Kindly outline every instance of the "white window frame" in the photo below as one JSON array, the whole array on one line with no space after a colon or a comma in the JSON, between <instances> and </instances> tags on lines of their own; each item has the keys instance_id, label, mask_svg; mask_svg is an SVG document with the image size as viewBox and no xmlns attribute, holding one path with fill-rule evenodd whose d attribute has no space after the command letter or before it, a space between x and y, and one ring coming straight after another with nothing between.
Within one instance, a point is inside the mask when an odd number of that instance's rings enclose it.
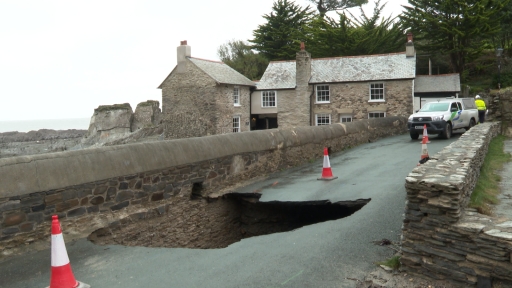
<instances>
[{"instance_id":1,"label":"white window frame","mask_svg":"<svg viewBox=\"0 0 512 288\"><path fill-rule=\"evenodd\" d=\"M341 114L340 117L340 123L346 123L353 122L353 118L351 114ZM349 121L342 121L345 120L344 119Z\"/></svg>"},{"instance_id":2,"label":"white window frame","mask_svg":"<svg viewBox=\"0 0 512 288\"><path fill-rule=\"evenodd\" d=\"M318 126L327 125L331 125L331 114L315 114L315 125ZM328 123L324 123L324 121L320 121L320 124L319 122L319 118L321 118L325 120L328 119Z\"/></svg>"},{"instance_id":3,"label":"white window frame","mask_svg":"<svg viewBox=\"0 0 512 288\"><path fill-rule=\"evenodd\" d=\"M239 86L234 86L233 91L233 98L234 106L241 106L240 101L240 90Z\"/></svg>"},{"instance_id":4,"label":"white window frame","mask_svg":"<svg viewBox=\"0 0 512 288\"><path fill-rule=\"evenodd\" d=\"M315 85L316 95L316 103L330 103L330 86L328 85Z\"/></svg>"},{"instance_id":5,"label":"white window frame","mask_svg":"<svg viewBox=\"0 0 512 288\"><path fill-rule=\"evenodd\" d=\"M368 119L379 118L384 118L386 117L386 112L369 112L368 115ZM375 114L379 114L379 115L378 117L375 117ZM380 116L381 113L382 115L382 117Z\"/></svg>"},{"instance_id":6,"label":"white window frame","mask_svg":"<svg viewBox=\"0 0 512 288\"><path fill-rule=\"evenodd\" d=\"M375 83L370 83L369 88L369 102L385 102L385 86L383 82L377 82ZM374 99L374 94L379 97L379 99ZM373 92L381 91L381 94L376 94ZM377 85L381 85L383 87L374 87ZM381 96L382 98L381 100L380 98Z\"/></svg>"},{"instance_id":7,"label":"white window frame","mask_svg":"<svg viewBox=\"0 0 512 288\"><path fill-rule=\"evenodd\" d=\"M277 92L275 91L262 91L261 94L261 107L263 108L276 107L277 105ZM273 97L273 101L272 101L271 101L270 97ZM273 102L273 106L272 107L272 102Z\"/></svg>"},{"instance_id":8,"label":"white window frame","mask_svg":"<svg viewBox=\"0 0 512 288\"><path fill-rule=\"evenodd\" d=\"M235 133L241 132L241 116L239 115L234 115L232 119L232 132Z\"/></svg>"}]
</instances>

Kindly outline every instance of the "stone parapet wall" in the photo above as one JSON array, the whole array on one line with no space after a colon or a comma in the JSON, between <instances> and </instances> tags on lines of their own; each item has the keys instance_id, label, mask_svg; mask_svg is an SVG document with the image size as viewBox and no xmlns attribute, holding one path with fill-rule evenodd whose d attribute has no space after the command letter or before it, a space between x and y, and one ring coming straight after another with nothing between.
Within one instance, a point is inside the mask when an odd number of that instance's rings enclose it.
<instances>
[{"instance_id":1,"label":"stone parapet wall","mask_svg":"<svg viewBox=\"0 0 512 288\"><path fill-rule=\"evenodd\" d=\"M500 112L502 127L502 134L512 138L512 88L506 88L508 89L502 91L502 92L498 93L499 101Z\"/></svg>"},{"instance_id":2,"label":"stone parapet wall","mask_svg":"<svg viewBox=\"0 0 512 288\"><path fill-rule=\"evenodd\" d=\"M173 199L190 199L195 197L219 195L250 179L276 171L301 164L323 156L323 147L329 147L331 152L336 152L381 138L406 132L406 117L388 117L327 126L301 127L294 129L277 129L163 141L123 145L57 153L0 159L0 239L0 257L8 249L31 243L41 239L49 239L51 215L58 214L68 240L83 237L96 230L110 225L114 222L136 215L161 215L168 210L186 206L172 206ZM177 211L186 216L190 211Z\"/></svg>"},{"instance_id":3,"label":"stone parapet wall","mask_svg":"<svg viewBox=\"0 0 512 288\"><path fill-rule=\"evenodd\" d=\"M512 222L502 219L497 219L477 213L475 209L466 208L480 174L480 170L486 155L490 141L500 133L500 123L495 122L477 125L461 136L459 140L446 147L424 164L414 169L406 178L405 184L407 195L402 240L402 267L408 273L422 277L452 281L455 287L469 287L478 283L482 279L496 279L512 281L512 267L510 254L512 250Z\"/></svg>"}]
</instances>

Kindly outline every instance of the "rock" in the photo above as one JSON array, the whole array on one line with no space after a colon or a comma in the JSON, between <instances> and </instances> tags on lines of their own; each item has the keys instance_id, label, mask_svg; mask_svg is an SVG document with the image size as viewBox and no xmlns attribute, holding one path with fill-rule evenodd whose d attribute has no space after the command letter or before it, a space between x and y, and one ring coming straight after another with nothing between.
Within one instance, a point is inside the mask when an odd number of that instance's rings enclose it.
<instances>
[{"instance_id":1,"label":"rock","mask_svg":"<svg viewBox=\"0 0 512 288\"><path fill-rule=\"evenodd\" d=\"M129 103L123 103L125 104L101 105L93 111L94 113L91 119L87 136L82 140L82 144L87 145L91 145L105 143L126 135L131 132L131 125L133 117L133 112Z\"/></svg>"},{"instance_id":2,"label":"rock","mask_svg":"<svg viewBox=\"0 0 512 288\"><path fill-rule=\"evenodd\" d=\"M141 128L145 128L157 126L160 122L161 118L161 111L159 107L160 106L159 101L149 100L148 101L139 103L136 108L133 117L133 121L131 127L131 131L134 132Z\"/></svg>"}]
</instances>

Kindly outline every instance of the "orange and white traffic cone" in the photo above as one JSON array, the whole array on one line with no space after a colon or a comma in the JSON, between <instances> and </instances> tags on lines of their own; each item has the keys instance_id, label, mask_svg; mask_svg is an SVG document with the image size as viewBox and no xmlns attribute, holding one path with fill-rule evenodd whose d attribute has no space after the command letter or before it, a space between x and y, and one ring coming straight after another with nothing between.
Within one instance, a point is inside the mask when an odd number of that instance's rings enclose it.
<instances>
[{"instance_id":1,"label":"orange and white traffic cone","mask_svg":"<svg viewBox=\"0 0 512 288\"><path fill-rule=\"evenodd\" d=\"M426 124L424 124L423 135L422 144L425 144L430 143L429 138L428 140L428 136Z\"/></svg>"},{"instance_id":2,"label":"orange and white traffic cone","mask_svg":"<svg viewBox=\"0 0 512 288\"><path fill-rule=\"evenodd\" d=\"M331 180L339 178L337 176L333 176L331 168L328 154L328 149L326 146L324 149L324 154L323 167L322 174L321 178L316 179L319 180Z\"/></svg>"},{"instance_id":3,"label":"orange and white traffic cone","mask_svg":"<svg viewBox=\"0 0 512 288\"><path fill-rule=\"evenodd\" d=\"M88 288L91 287L87 284L82 283L76 280L73 274L64 241L57 214L52 216L51 239L51 269L50 286L47 288Z\"/></svg>"},{"instance_id":4,"label":"orange and white traffic cone","mask_svg":"<svg viewBox=\"0 0 512 288\"><path fill-rule=\"evenodd\" d=\"M416 165L418 166L425 163L429 160L428 149L427 150L427 145L426 141L423 141L422 144L422 150L420 159L418 164Z\"/></svg>"}]
</instances>

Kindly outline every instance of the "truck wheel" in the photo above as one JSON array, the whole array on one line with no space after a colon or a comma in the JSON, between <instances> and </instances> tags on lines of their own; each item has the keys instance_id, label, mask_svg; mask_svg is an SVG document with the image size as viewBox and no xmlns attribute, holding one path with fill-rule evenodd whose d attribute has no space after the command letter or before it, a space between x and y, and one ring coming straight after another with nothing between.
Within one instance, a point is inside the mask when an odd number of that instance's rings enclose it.
<instances>
[{"instance_id":1,"label":"truck wheel","mask_svg":"<svg viewBox=\"0 0 512 288\"><path fill-rule=\"evenodd\" d=\"M471 119L468 127L466 127L466 131L470 129L476 125L476 121L473 119Z\"/></svg>"},{"instance_id":2,"label":"truck wheel","mask_svg":"<svg viewBox=\"0 0 512 288\"><path fill-rule=\"evenodd\" d=\"M444 130L442 133L443 138L448 139L450 139L452 135L452 127L451 123L446 123Z\"/></svg>"},{"instance_id":3,"label":"truck wheel","mask_svg":"<svg viewBox=\"0 0 512 288\"><path fill-rule=\"evenodd\" d=\"M412 140L417 140L419 137L419 133L415 132L416 131L411 131L410 134L410 136Z\"/></svg>"}]
</instances>

